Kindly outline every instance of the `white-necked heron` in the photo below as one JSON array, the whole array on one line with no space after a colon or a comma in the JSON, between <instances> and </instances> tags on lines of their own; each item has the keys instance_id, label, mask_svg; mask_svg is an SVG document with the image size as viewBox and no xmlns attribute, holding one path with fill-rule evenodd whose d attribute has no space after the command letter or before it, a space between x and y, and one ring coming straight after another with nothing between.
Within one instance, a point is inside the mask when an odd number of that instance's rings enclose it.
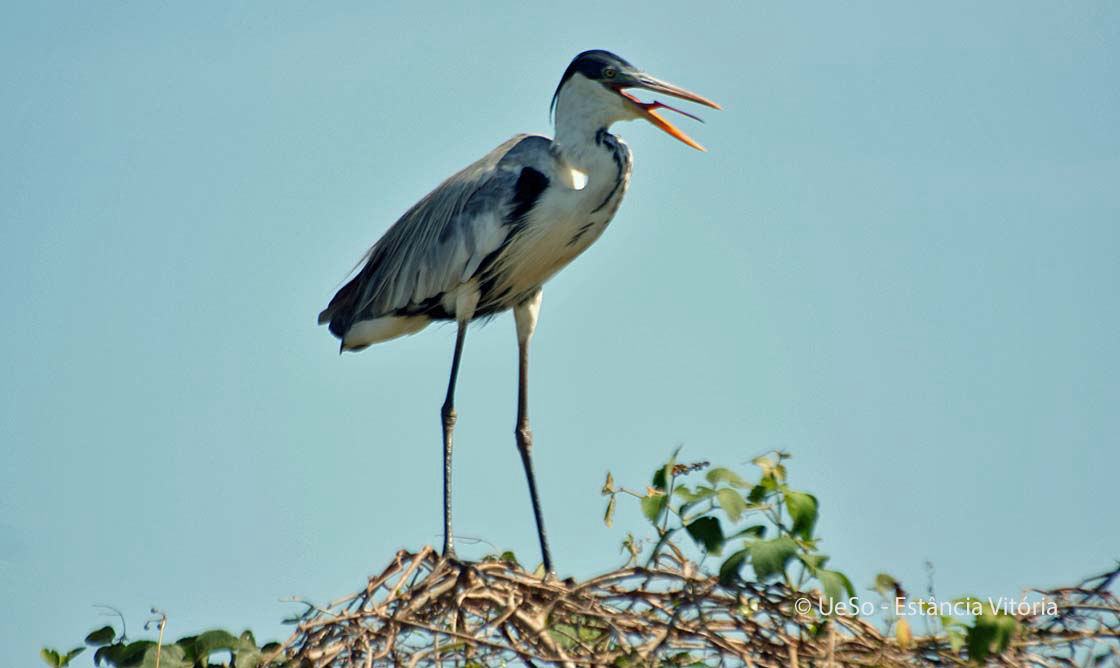
<instances>
[{"instance_id":1,"label":"white-necked heron","mask_svg":"<svg viewBox=\"0 0 1120 668\"><path fill-rule=\"evenodd\" d=\"M644 119L692 147L704 149L655 112L661 107L694 117L659 102L642 102L627 91L640 88L720 109L718 105L698 95L652 77L612 53L596 49L579 54L567 67L552 99L556 137L520 134L448 179L406 212L368 251L356 276L337 292L319 318L341 342L341 350L356 350L420 330L435 320L455 320L458 327L446 397L442 407L443 449L444 556L454 557L451 504L452 434L456 419L453 397L468 323L512 308L514 313L519 349L518 397L515 436L527 479L545 570L553 572L531 459L532 442L527 409L527 372L529 344L540 308L542 285L600 237L619 206L629 182L632 161L630 149L608 129L617 121Z\"/></svg>"}]
</instances>

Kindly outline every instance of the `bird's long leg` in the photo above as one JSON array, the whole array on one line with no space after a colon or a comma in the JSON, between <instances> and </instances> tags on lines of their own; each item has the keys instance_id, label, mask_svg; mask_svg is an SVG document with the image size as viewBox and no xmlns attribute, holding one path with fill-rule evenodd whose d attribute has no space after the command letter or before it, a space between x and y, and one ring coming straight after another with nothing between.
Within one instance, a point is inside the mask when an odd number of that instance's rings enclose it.
<instances>
[{"instance_id":1,"label":"bird's long leg","mask_svg":"<svg viewBox=\"0 0 1120 668\"><path fill-rule=\"evenodd\" d=\"M443 548L443 556L454 559L455 554L453 542L451 498L452 494L451 489L453 434L454 427L456 420L456 413L454 409L454 393L468 321L460 321L458 327L452 364L446 398L441 410L443 434L443 501L445 538Z\"/></svg>"},{"instance_id":2,"label":"bird's long leg","mask_svg":"<svg viewBox=\"0 0 1120 668\"><path fill-rule=\"evenodd\" d=\"M514 308L518 336L519 354L518 406L515 432L516 440L526 474L534 514L537 525L543 563L546 573L553 573L552 561L547 541L531 457L532 439L528 416L527 397L529 345L539 312L542 293L538 290L535 294Z\"/></svg>"}]
</instances>

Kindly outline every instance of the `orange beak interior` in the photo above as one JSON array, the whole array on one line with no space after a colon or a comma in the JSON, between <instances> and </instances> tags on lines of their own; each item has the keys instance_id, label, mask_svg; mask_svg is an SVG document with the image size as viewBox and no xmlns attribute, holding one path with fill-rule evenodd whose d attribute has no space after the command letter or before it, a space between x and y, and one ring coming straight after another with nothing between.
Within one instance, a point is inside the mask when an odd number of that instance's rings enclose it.
<instances>
[{"instance_id":1,"label":"orange beak interior","mask_svg":"<svg viewBox=\"0 0 1120 668\"><path fill-rule=\"evenodd\" d=\"M702 151L707 151L704 147L688 136L682 131L660 115L656 114L655 110L663 108L671 110L698 121L703 122L699 117L684 111L657 101L647 103L640 100L619 87L616 91L636 107L641 115L652 124L679 140L693 148ZM704 99L705 104L719 110L719 106Z\"/></svg>"}]
</instances>

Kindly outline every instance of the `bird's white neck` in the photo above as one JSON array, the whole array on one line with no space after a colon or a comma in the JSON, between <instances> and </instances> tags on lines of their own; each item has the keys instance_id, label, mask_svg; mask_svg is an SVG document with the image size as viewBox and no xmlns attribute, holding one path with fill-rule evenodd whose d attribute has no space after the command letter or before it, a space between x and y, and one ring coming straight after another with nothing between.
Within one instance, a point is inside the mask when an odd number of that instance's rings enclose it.
<instances>
[{"instance_id":1,"label":"bird's white neck","mask_svg":"<svg viewBox=\"0 0 1120 668\"><path fill-rule=\"evenodd\" d=\"M553 142L555 148L568 163L578 168L585 168L601 159L602 148L597 143L597 133L601 130L606 130L616 121L633 119L636 115L624 106L619 95L606 89L600 84L577 73L566 82L557 97L555 113L555 136Z\"/></svg>"}]
</instances>

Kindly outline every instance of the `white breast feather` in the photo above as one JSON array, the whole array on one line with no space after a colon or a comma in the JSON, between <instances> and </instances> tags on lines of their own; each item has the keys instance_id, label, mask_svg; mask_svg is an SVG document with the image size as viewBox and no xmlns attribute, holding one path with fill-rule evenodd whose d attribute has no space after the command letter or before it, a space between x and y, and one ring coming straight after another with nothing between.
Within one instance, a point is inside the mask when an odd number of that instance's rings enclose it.
<instances>
[{"instance_id":1,"label":"white breast feather","mask_svg":"<svg viewBox=\"0 0 1120 668\"><path fill-rule=\"evenodd\" d=\"M554 174L561 178L544 192L529 216L525 225L511 242L506 253L499 261L501 273L507 278L501 288L509 288L511 294L523 294L542 284L576 257L600 236L614 212L614 207L608 206L596 211L614 188L618 175L618 167L610 153L599 151L595 159L582 166L586 169L573 169L560 163ZM614 196L620 199L627 185L625 180ZM583 230L590 222L592 227Z\"/></svg>"}]
</instances>

